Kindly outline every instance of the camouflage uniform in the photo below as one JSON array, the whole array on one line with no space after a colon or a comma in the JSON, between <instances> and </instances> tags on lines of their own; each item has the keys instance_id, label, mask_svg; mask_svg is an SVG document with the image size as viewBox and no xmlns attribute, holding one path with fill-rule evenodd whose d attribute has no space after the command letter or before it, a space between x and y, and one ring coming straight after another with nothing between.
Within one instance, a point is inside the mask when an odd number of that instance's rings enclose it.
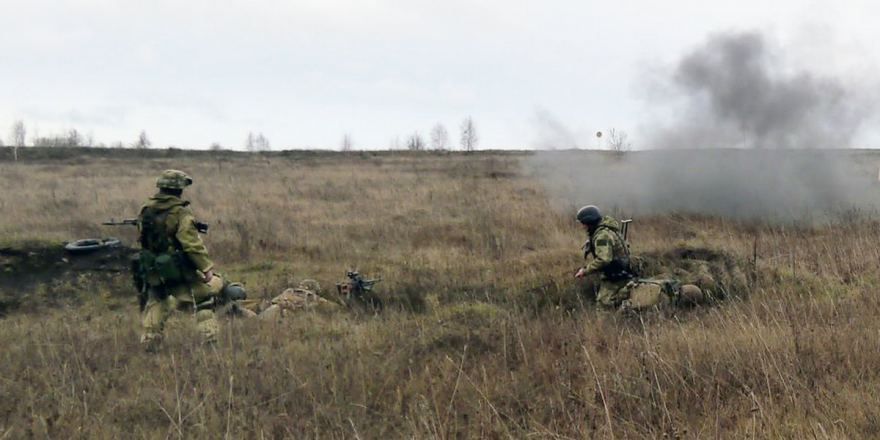
<instances>
[{"instance_id":1,"label":"camouflage uniform","mask_svg":"<svg viewBox=\"0 0 880 440\"><path fill-rule=\"evenodd\" d=\"M608 307L617 307L630 296L632 275L629 271L629 249L621 234L621 223L612 217L604 216L596 227L591 232L590 241L592 245L589 254L593 256L593 260L584 268L584 274L600 273L599 290L597 294L597 301L600 305Z\"/></svg>"},{"instance_id":2,"label":"camouflage uniform","mask_svg":"<svg viewBox=\"0 0 880 440\"><path fill-rule=\"evenodd\" d=\"M148 200L142 208L138 219L142 249L157 254L184 255L176 264L182 275L179 280L167 281L154 274L144 274L146 297L143 313L143 332L141 341L149 350L161 342L164 323L174 310L195 310L197 306L219 295L224 288L225 282L222 277L216 275L208 282L204 282L204 274L213 269L213 264L197 230L193 213L188 206L189 202L173 195L160 192ZM215 342L220 327L211 307L195 311L198 329L207 342ZM166 170L157 181L157 188L182 189L193 182L186 174L175 170ZM159 235L159 239L149 239L149 232Z\"/></svg>"},{"instance_id":3,"label":"camouflage uniform","mask_svg":"<svg viewBox=\"0 0 880 440\"><path fill-rule=\"evenodd\" d=\"M593 259L587 266L578 271L576 278L595 273L600 273L599 288L596 298L598 304L605 307L638 310L653 308L669 304L678 305L694 305L705 301L705 293L697 286L692 284L682 285L676 279L652 278L636 279L631 264L628 245L621 234L621 222L609 216L603 216L595 205L587 205L578 210L576 218L590 233L586 256L592 255Z\"/></svg>"},{"instance_id":4,"label":"camouflage uniform","mask_svg":"<svg viewBox=\"0 0 880 440\"><path fill-rule=\"evenodd\" d=\"M289 288L271 300L270 305L258 315L262 319L268 320L279 319L300 312L315 309L330 309L337 308L338 305L327 300L320 296L321 289L319 284L313 280L303 280L297 288Z\"/></svg>"},{"instance_id":5,"label":"camouflage uniform","mask_svg":"<svg viewBox=\"0 0 880 440\"><path fill-rule=\"evenodd\" d=\"M338 304L327 300L321 297L321 286L316 280L305 279L295 288L288 288L270 301L264 300L253 300L239 301L231 313L248 318L255 317L265 320L276 320L306 311L315 310L330 310L338 308Z\"/></svg>"}]
</instances>

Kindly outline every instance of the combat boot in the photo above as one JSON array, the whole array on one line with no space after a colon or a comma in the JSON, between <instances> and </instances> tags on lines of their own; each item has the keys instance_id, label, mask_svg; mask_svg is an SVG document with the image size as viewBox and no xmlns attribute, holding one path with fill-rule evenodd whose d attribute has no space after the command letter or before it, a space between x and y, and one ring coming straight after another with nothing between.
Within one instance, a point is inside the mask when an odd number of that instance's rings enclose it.
<instances>
[{"instance_id":1,"label":"combat boot","mask_svg":"<svg viewBox=\"0 0 880 440\"><path fill-rule=\"evenodd\" d=\"M142 335L140 342L146 353L156 353L162 345L163 335L160 333L147 332Z\"/></svg>"}]
</instances>

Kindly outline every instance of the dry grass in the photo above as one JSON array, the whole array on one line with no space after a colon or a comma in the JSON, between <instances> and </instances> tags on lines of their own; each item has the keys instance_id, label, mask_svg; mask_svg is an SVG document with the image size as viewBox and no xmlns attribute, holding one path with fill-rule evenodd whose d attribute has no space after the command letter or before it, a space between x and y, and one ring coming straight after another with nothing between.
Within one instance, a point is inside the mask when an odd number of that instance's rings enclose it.
<instances>
[{"instance_id":1,"label":"dry grass","mask_svg":"<svg viewBox=\"0 0 880 440\"><path fill-rule=\"evenodd\" d=\"M196 214L213 224L207 241L219 264L258 296L272 295L299 278L312 277L329 286L350 266L386 280L378 286L399 305L378 317L354 316L344 312L306 314L284 322L229 321L217 350L200 347L190 318L182 315L172 322L165 348L157 355L142 354L137 342L138 318L134 300L109 286L86 292L74 279L48 290L29 292L20 310L0 320L0 437L160 438L165 437L206 438L316 437L327 438L590 438L677 437L688 438L866 438L880 436L880 344L880 300L876 296L879 224L867 219L827 228L756 225L693 217L640 218L632 237L636 253L655 253L681 246L727 251L748 271L756 241L759 258L744 295L715 307L631 317L595 311L579 294L569 275L577 265L581 233L568 214L551 207L539 183L521 172L516 155L304 155L300 156L184 155L178 158L93 158L77 155L15 164L0 161L0 236L5 244L110 234L97 223L110 216L134 215L159 170L172 167L188 170L197 181L190 195ZM40 305L46 292L71 298L61 308Z\"/></svg>"}]
</instances>

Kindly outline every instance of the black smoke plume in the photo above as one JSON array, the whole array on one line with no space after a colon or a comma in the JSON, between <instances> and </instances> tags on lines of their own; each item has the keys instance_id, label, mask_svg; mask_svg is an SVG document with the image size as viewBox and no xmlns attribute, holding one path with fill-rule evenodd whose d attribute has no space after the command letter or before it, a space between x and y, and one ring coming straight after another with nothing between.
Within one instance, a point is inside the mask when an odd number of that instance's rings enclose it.
<instances>
[{"instance_id":1,"label":"black smoke plume","mask_svg":"<svg viewBox=\"0 0 880 440\"><path fill-rule=\"evenodd\" d=\"M663 99L652 98L651 104L676 117L636 140L641 145L654 146L653 150L620 155L577 151L538 152L526 161L526 168L542 181L557 208L568 210L590 203L629 215L677 213L712 215L726 218L810 222L838 219L841 213L875 213L880 205L880 185L877 181L880 155L841 148L849 146L862 124L872 116L873 106L866 104L870 88L844 79L823 76L785 65L778 50L758 33L718 34L680 59L661 81L667 88Z\"/></svg>"},{"instance_id":2,"label":"black smoke plume","mask_svg":"<svg viewBox=\"0 0 880 440\"><path fill-rule=\"evenodd\" d=\"M649 143L664 148L849 148L853 138L863 124L874 112L863 86L832 77L817 75L805 69L786 65L782 59L782 50L770 44L762 34L751 32L713 35L707 42L681 59L665 81L673 99L682 103L678 117L668 126L660 128ZM652 100L650 105L663 107L665 103Z\"/></svg>"}]
</instances>

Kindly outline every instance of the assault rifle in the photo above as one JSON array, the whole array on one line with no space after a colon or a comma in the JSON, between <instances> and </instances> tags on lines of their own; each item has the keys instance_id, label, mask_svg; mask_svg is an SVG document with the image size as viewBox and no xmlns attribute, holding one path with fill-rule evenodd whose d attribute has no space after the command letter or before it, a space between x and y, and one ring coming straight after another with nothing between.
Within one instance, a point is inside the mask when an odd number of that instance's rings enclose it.
<instances>
[{"instance_id":1,"label":"assault rifle","mask_svg":"<svg viewBox=\"0 0 880 440\"><path fill-rule=\"evenodd\" d=\"M102 222L102 225L120 226L129 225L134 226L138 226L138 219L124 219L120 221L116 221L116 220L112 218L108 221Z\"/></svg>"},{"instance_id":2,"label":"assault rifle","mask_svg":"<svg viewBox=\"0 0 880 440\"><path fill-rule=\"evenodd\" d=\"M109 221L102 222L102 225L119 226L138 226L139 223L138 219L122 219L121 221L117 221L111 218ZM208 234L209 225L206 223L198 221L195 221L194 224L198 232L202 234Z\"/></svg>"},{"instance_id":3,"label":"assault rifle","mask_svg":"<svg viewBox=\"0 0 880 440\"><path fill-rule=\"evenodd\" d=\"M356 271L346 271L346 276L349 281L336 284L338 294L346 298L347 302L350 306L352 299L375 310L381 310L383 306L382 302L372 291L375 284L381 281L381 278L373 279L365 279Z\"/></svg>"},{"instance_id":4,"label":"assault rifle","mask_svg":"<svg viewBox=\"0 0 880 440\"><path fill-rule=\"evenodd\" d=\"M633 220L631 219L625 219L620 221L622 225L622 235L625 242L627 240L629 223L630 224Z\"/></svg>"},{"instance_id":5,"label":"assault rifle","mask_svg":"<svg viewBox=\"0 0 880 440\"><path fill-rule=\"evenodd\" d=\"M591 239L592 238L588 237L585 242L582 246L581 248L583 249L584 253L584 257L586 260L592 251L592 244Z\"/></svg>"}]
</instances>

